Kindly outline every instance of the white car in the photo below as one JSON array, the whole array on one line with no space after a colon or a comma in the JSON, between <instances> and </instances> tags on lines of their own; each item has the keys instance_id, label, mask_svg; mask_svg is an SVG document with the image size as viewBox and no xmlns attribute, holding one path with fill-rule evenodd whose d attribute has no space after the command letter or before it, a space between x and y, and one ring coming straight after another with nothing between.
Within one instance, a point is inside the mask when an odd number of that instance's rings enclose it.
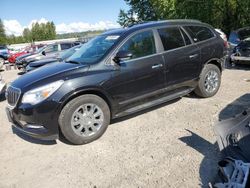
<instances>
[{"instance_id":1,"label":"white car","mask_svg":"<svg viewBox=\"0 0 250 188\"><path fill-rule=\"evenodd\" d=\"M1 74L0 76L0 95L5 92L6 84L2 78Z\"/></svg>"},{"instance_id":2,"label":"white car","mask_svg":"<svg viewBox=\"0 0 250 188\"><path fill-rule=\"evenodd\" d=\"M223 40L227 42L227 37L225 33L220 29L215 29L217 33L218 32Z\"/></svg>"},{"instance_id":3,"label":"white car","mask_svg":"<svg viewBox=\"0 0 250 188\"><path fill-rule=\"evenodd\" d=\"M0 58L0 71L2 69L4 64L4 60L1 60Z\"/></svg>"}]
</instances>

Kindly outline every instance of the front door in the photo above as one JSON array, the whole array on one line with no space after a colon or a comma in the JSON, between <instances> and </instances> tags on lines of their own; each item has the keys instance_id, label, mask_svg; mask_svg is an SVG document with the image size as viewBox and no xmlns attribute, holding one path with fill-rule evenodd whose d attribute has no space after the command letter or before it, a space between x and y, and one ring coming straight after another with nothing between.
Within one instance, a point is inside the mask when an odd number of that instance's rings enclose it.
<instances>
[{"instance_id":1,"label":"front door","mask_svg":"<svg viewBox=\"0 0 250 188\"><path fill-rule=\"evenodd\" d=\"M164 61L162 55L157 55L157 50L155 44L155 39L153 31L149 30L135 34L128 39L119 49L118 51L128 51L133 54L131 58L126 60L122 60L119 64L119 68L114 74L112 80L112 86L109 91L115 99L120 105L124 104L125 105L131 103L137 102L146 98L153 94L155 92L163 88L165 84L164 67Z\"/></svg>"}]
</instances>

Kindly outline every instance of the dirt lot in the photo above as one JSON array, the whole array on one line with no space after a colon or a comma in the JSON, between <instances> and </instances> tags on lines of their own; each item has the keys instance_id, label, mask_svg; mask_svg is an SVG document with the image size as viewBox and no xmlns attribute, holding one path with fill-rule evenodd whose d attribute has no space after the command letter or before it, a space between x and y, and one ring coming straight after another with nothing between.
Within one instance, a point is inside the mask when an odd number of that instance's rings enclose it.
<instances>
[{"instance_id":1,"label":"dirt lot","mask_svg":"<svg viewBox=\"0 0 250 188\"><path fill-rule=\"evenodd\" d=\"M6 101L1 99L0 106L0 187L42 187L52 188L59 187L133 187L207 187L208 182L214 180L216 169L216 163L219 156L213 129L214 122L221 116L225 109L229 109L228 113L230 114L230 103L249 92L250 83L243 79L250 79L249 71L244 66L237 69L223 71L222 85L219 92L215 97L208 99L199 99L192 95L172 102L136 115L126 120L121 120L111 125L103 137L96 141L87 145L81 146L73 146L59 140L55 142L45 142L39 141L13 133L11 125L7 120L4 109L6 105ZM17 77L17 70L1 72L6 81L10 81Z\"/></svg>"}]
</instances>

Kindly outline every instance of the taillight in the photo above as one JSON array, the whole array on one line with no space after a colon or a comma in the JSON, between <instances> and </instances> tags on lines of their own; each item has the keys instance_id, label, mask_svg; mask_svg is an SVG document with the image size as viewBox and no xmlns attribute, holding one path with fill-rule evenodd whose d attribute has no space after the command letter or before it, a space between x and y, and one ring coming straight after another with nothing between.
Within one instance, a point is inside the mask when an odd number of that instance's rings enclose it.
<instances>
[{"instance_id":1,"label":"taillight","mask_svg":"<svg viewBox=\"0 0 250 188\"><path fill-rule=\"evenodd\" d=\"M229 43L226 41L224 41L224 46L225 48L229 48Z\"/></svg>"}]
</instances>

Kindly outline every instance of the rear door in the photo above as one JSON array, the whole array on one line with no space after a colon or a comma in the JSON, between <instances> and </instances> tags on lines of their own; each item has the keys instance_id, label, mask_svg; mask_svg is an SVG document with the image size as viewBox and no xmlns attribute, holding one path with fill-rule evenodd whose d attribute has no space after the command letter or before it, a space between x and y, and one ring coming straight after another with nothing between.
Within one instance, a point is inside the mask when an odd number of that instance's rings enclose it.
<instances>
[{"instance_id":1,"label":"rear door","mask_svg":"<svg viewBox=\"0 0 250 188\"><path fill-rule=\"evenodd\" d=\"M216 36L215 31L214 31L208 27L204 26L199 26L201 25L195 26L197 25L192 25L190 26L185 26L184 28L188 33L191 37L194 42L199 48L201 51L201 62L204 64L210 60L216 58L222 58L224 53L225 48L223 39L220 38L222 37Z\"/></svg>"},{"instance_id":2,"label":"rear door","mask_svg":"<svg viewBox=\"0 0 250 188\"><path fill-rule=\"evenodd\" d=\"M165 84L164 65L164 61L161 55L157 53L155 37L154 33L151 29L146 31L142 31L133 35L120 47L118 51L128 51L133 54L132 58L125 60L121 61L118 68L119 70L114 73L112 85L109 91L120 104L120 105L125 104L124 105L135 102L153 95L157 91L163 88Z\"/></svg>"},{"instance_id":3,"label":"rear door","mask_svg":"<svg viewBox=\"0 0 250 188\"><path fill-rule=\"evenodd\" d=\"M199 74L200 66L200 49L196 45L192 43L190 39L183 29L177 26L172 26L158 29L159 34L163 45L164 50L163 54L165 61L166 71L165 69L166 82L167 86L171 86L176 85L176 87L184 82L192 81L194 79L198 78Z\"/></svg>"}]
</instances>

